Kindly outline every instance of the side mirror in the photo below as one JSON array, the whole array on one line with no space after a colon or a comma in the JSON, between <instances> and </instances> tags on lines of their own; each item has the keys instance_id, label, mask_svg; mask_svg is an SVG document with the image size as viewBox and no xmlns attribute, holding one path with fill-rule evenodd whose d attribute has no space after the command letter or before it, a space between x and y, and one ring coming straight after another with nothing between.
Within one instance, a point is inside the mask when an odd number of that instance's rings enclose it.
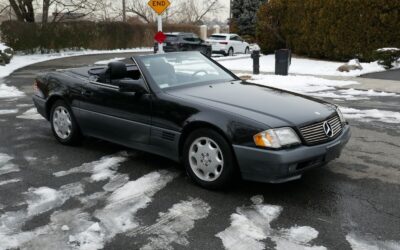
<instances>
[{"instance_id":1,"label":"side mirror","mask_svg":"<svg viewBox=\"0 0 400 250\"><path fill-rule=\"evenodd\" d=\"M148 91L145 83L143 79L135 80L127 80L123 79L118 81L119 91L122 92L128 92L143 93L147 93Z\"/></svg>"}]
</instances>

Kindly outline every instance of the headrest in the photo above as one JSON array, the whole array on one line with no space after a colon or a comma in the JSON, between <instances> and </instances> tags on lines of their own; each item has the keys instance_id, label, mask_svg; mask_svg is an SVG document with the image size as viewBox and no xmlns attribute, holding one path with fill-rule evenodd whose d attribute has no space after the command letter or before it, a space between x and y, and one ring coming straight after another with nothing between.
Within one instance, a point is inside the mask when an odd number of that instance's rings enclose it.
<instances>
[{"instance_id":1,"label":"headrest","mask_svg":"<svg viewBox=\"0 0 400 250\"><path fill-rule=\"evenodd\" d=\"M121 79L126 77L127 73L127 68L125 63L118 61L113 61L115 62L111 62L108 64L108 68L109 70L111 79Z\"/></svg>"}]
</instances>

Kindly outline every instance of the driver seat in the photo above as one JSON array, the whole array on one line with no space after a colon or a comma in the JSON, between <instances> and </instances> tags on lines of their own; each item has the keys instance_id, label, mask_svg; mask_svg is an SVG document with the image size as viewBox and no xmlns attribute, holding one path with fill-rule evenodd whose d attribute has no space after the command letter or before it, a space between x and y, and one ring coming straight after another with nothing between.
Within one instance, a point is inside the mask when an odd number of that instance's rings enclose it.
<instances>
[{"instance_id":1,"label":"driver seat","mask_svg":"<svg viewBox=\"0 0 400 250\"><path fill-rule=\"evenodd\" d=\"M156 81L159 84L172 84L176 83L176 80L175 69L171 64L166 62L163 60L152 60L150 61L149 70L152 76Z\"/></svg>"}]
</instances>

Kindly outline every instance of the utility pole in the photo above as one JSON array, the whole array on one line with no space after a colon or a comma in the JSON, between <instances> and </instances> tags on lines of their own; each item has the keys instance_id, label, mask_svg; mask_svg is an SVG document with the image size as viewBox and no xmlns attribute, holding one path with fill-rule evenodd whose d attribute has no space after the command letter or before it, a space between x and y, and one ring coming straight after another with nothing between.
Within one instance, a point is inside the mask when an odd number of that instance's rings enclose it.
<instances>
[{"instance_id":1,"label":"utility pole","mask_svg":"<svg viewBox=\"0 0 400 250\"><path fill-rule=\"evenodd\" d=\"M228 31L231 32L232 18L232 0L230 0L229 15L229 20Z\"/></svg>"},{"instance_id":2,"label":"utility pole","mask_svg":"<svg viewBox=\"0 0 400 250\"><path fill-rule=\"evenodd\" d=\"M122 14L123 18L123 22L126 22L126 0L122 0L122 7L123 11L122 9L123 13Z\"/></svg>"}]
</instances>

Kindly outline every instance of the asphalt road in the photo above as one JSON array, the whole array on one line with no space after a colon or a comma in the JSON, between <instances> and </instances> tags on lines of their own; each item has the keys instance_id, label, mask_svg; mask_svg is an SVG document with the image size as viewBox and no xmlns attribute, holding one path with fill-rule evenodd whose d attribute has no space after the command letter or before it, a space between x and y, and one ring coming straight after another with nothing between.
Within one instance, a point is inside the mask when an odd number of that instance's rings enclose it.
<instances>
[{"instance_id":1,"label":"asphalt road","mask_svg":"<svg viewBox=\"0 0 400 250\"><path fill-rule=\"evenodd\" d=\"M179 165L161 157L139 152L89 137L80 147L68 147L60 145L52 136L49 123L42 119L25 119L18 117L31 108L32 82L36 73L54 68L63 68L91 64L96 61L121 56L117 55L95 56L91 55L57 60L36 64L17 71L5 80L6 85L15 86L27 95L16 99L0 99L0 109L18 109L18 113L0 115L0 247L13 246L25 249L77 249L87 243L97 242L106 249L138 249L142 247L168 249L224 249L223 243L238 241L244 245L232 245L238 249L264 247L268 249L298 249L305 246L312 247L321 246L332 249L352 249L358 244L375 245L382 249L400 249L400 132L397 124L351 120L353 135L341 158L322 168L307 172L300 181L276 185L240 181L229 190L216 192L205 190L193 184ZM375 108L400 112L400 97L372 97L368 100L343 101L338 104L360 109ZM102 156L122 157L118 163L107 162L113 166L108 174L115 179L93 178L93 166L103 167ZM118 177L122 184L131 183L126 191L134 193L129 199L112 203L115 199L115 186L120 187ZM113 219L122 217L119 226L113 229ZM80 171L69 174L61 173L80 166ZM15 170L8 173L1 172L6 167ZM96 249L93 244L87 249ZM296 233L304 232L296 238ZM98 221L100 228L95 227Z\"/></svg>"},{"instance_id":2,"label":"asphalt road","mask_svg":"<svg viewBox=\"0 0 400 250\"><path fill-rule=\"evenodd\" d=\"M373 73L363 75L362 77L367 78L375 79L388 80L400 81L400 69L395 69L397 70L392 70L383 72Z\"/></svg>"}]
</instances>

